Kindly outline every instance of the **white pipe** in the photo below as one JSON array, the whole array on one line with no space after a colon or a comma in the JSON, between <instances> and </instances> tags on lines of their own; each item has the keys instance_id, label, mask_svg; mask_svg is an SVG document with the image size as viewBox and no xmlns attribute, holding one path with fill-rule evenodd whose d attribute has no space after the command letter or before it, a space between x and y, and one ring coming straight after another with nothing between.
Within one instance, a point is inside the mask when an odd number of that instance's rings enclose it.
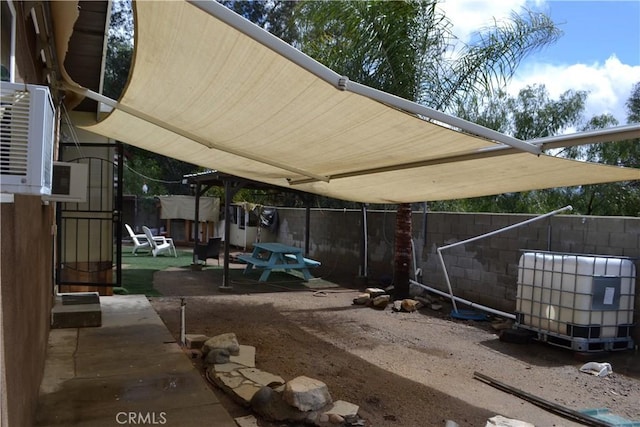
<instances>
[{"instance_id":1,"label":"white pipe","mask_svg":"<svg viewBox=\"0 0 640 427\"><path fill-rule=\"evenodd\" d=\"M487 312L515 320L516 316L513 314L501 311L472 302L459 297L453 296L453 299L470 306ZM410 283L421 287L429 291L437 294L444 297L449 297L450 295L445 292L439 290L425 285L417 282L413 280L410 280Z\"/></svg>"},{"instance_id":2,"label":"white pipe","mask_svg":"<svg viewBox=\"0 0 640 427\"><path fill-rule=\"evenodd\" d=\"M186 310L186 306L185 299L181 297L181 305L180 309L181 313L181 320L180 339L180 343L182 347L186 346L186 332L185 334L186 327L185 322L186 324L186 318L185 314Z\"/></svg>"},{"instance_id":3,"label":"white pipe","mask_svg":"<svg viewBox=\"0 0 640 427\"><path fill-rule=\"evenodd\" d=\"M455 299L447 270L442 254L442 250L447 249L484 238L515 228L543 219L550 216L555 215L566 210L572 210L572 206L570 205L564 207L528 220L527 220L487 233L471 238L437 248L439 259L445 275L445 278L454 310L454 311L458 312Z\"/></svg>"},{"instance_id":4,"label":"white pipe","mask_svg":"<svg viewBox=\"0 0 640 427\"><path fill-rule=\"evenodd\" d=\"M478 240L487 237L509 230L515 228L543 219L547 217L555 215L566 210L572 210L572 206L569 205L562 208L519 223L514 224L491 232L458 242L438 248L438 250L442 250L454 247L463 244Z\"/></svg>"},{"instance_id":5,"label":"white pipe","mask_svg":"<svg viewBox=\"0 0 640 427\"><path fill-rule=\"evenodd\" d=\"M415 249L415 245L413 239L411 239L412 256L413 264L413 270L414 280L418 280L418 275L421 270L417 268L417 263Z\"/></svg>"},{"instance_id":6,"label":"white pipe","mask_svg":"<svg viewBox=\"0 0 640 427\"><path fill-rule=\"evenodd\" d=\"M437 248L437 250L440 262L441 265L444 273L446 282L453 307L455 312L458 312L457 308L454 295L453 293L451 284L448 273L441 251L442 248Z\"/></svg>"},{"instance_id":7,"label":"white pipe","mask_svg":"<svg viewBox=\"0 0 640 427\"><path fill-rule=\"evenodd\" d=\"M459 129L463 131L486 139L504 144L509 147L533 154L538 155L542 153L542 149L540 147L499 132L439 111L379 90L355 82L349 81L346 87L347 91L361 95L407 112L427 117Z\"/></svg>"}]
</instances>

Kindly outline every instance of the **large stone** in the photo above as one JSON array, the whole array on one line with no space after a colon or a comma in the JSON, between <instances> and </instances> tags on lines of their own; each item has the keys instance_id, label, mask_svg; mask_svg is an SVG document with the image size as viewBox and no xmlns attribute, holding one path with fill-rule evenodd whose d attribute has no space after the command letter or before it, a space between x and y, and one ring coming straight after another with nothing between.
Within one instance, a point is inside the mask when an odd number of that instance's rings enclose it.
<instances>
[{"instance_id":1,"label":"large stone","mask_svg":"<svg viewBox=\"0 0 640 427\"><path fill-rule=\"evenodd\" d=\"M239 355L231 355L229 361L233 363L237 363L249 367L255 367L255 359L256 351L255 347L251 346L243 345L239 345Z\"/></svg>"},{"instance_id":2,"label":"large stone","mask_svg":"<svg viewBox=\"0 0 640 427\"><path fill-rule=\"evenodd\" d=\"M229 373L214 373L215 377L214 379L216 383L223 389L229 393L231 393L233 389L237 388L246 381L244 377L235 375L235 376Z\"/></svg>"},{"instance_id":3,"label":"large stone","mask_svg":"<svg viewBox=\"0 0 640 427\"><path fill-rule=\"evenodd\" d=\"M369 301L371 297L370 298L370 294L366 293L358 295L356 298L353 299L353 304L356 305L366 305Z\"/></svg>"},{"instance_id":4,"label":"large stone","mask_svg":"<svg viewBox=\"0 0 640 427\"><path fill-rule=\"evenodd\" d=\"M239 427L259 427L259 425L256 418L252 415L246 415L248 416L234 418L234 420Z\"/></svg>"},{"instance_id":5,"label":"large stone","mask_svg":"<svg viewBox=\"0 0 640 427\"><path fill-rule=\"evenodd\" d=\"M403 299L401 303L401 307L403 311L409 312L413 312L420 308L421 304L417 301L413 299Z\"/></svg>"},{"instance_id":6,"label":"large stone","mask_svg":"<svg viewBox=\"0 0 640 427\"><path fill-rule=\"evenodd\" d=\"M309 411L318 410L332 403L332 399L326 384L319 380L303 376L299 376L286 383L283 395L284 400L290 405L302 411Z\"/></svg>"},{"instance_id":7,"label":"large stone","mask_svg":"<svg viewBox=\"0 0 640 427\"><path fill-rule=\"evenodd\" d=\"M230 363L216 364L212 367L209 369L212 369L214 373L219 372L230 372L238 370L238 369L245 368L245 367L246 366L235 363L228 362Z\"/></svg>"},{"instance_id":8,"label":"large stone","mask_svg":"<svg viewBox=\"0 0 640 427\"><path fill-rule=\"evenodd\" d=\"M261 386L267 386L272 387L284 384L285 382L283 378L279 376L260 370L256 368L243 368L238 370L239 373L248 380Z\"/></svg>"},{"instance_id":9,"label":"large stone","mask_svg":"<svg viewBox=\"0 0 640 427\"><path fill-rule=\"evenodd\" d=\"M225 348L214 348L209 351L206 355L204 362L206 365L221 364L225 364L230 362L230 356L229 351Z\"/></svg>"},{"instance_id":10,"label":"large stone","mask_svg":"<svg viewBox=\"0 0 640 427\"><path fill-rule=\"evenodd\" d=\"M231 391L236 395L236 400L240 402L246 406L250 406L250 403L254 395L262 388L258 385L253 383L247 383L245 382Z\"/></svg>"},{"instance_id":11,"label":"large stone","mask_svg":"<svg viewBox=\"0 0 640 427\"><path fill-rule=\"evenodd\" d=\"M220 349L226 349L230 354L235 356L239 355L239 345L235 333L225 333L213 337L209 339L203 344L202 351L205 355L210 351L215 348Z\"/></svg>"},{"instance_id":12,"label":"large stone","mask_svg":"<svg viewBox=\"0 0 640 427\"><path fill-rule=\"evenodd\" d=\"M302 421L308 416L308 412L302 412L286 403L281 392L265 386L256 392L253 396L250 403L252 408L256 413L269 420L282 421Z\"/></svg>"},{"instance_id":13,"label":"large stone","mask_svg":"<svg viewBox=\"0 0 640 427\"><path fill-rule=\"evenodd\" d=\"M359 406L346 401L341 400L337 400L332 404L330 408L324 411L324 413L329 414L335 414L339 415L343 417L352 417L357 415L359 410Z\"/></svg>"},{"instance_id":14,"label":"large stone","mask_svg":"<svg viewBox=\"0 0 640 427\"><path fill-rule=\"evenodd\" d=\"M368 293L371 298L375 298L382 295L386 294L386 292L384 289L378 288L368 288L364 291L367 295Z\"/></svg>"},{"instance_id":15,"label":"large stone","mask_svg":"<svg viewBox=\"0 0 640 427\"><path fill-rule=\"evenodd\" d=\"M372 306L377 309L385 309L388 304L390 300L390 295L382 295L372 299Z\"/></svg>"},{"instance_id":16,"label":"large stone","mask_svg":"<svg viewBox=\"0 0 640 427\"><path fill-rule=\"evenodd\" d=\"M488 420L485 427L536 427L532 424L527 422L514 419L510 419L500 415L496 415Z\"/></svg>"}]
</instances>

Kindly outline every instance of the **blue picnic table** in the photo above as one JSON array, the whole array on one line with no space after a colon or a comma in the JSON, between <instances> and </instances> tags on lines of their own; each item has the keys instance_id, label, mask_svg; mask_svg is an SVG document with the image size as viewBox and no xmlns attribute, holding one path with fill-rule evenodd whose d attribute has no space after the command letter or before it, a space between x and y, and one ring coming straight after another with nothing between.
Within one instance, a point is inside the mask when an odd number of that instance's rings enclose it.
<instances>
[{"instance_id":1,"label":"blue picnic table","mask_svg":"<svg viewBox=\"0 0 640 427\"><path fill-rule=\"evenodd\" d=\"M308 268L320 266L320 262L303 257L302 249L280 243L268 242L270 243L255 243L252 254L241 254L237 257L247 264L244 270L244 274L248 273L254 268L264 269L258 281L263 282L267 280L272 270L282 269L288 272L292 270L296 270L301 271L306 282L312 278Z\"/></svg>"}]
</instances>

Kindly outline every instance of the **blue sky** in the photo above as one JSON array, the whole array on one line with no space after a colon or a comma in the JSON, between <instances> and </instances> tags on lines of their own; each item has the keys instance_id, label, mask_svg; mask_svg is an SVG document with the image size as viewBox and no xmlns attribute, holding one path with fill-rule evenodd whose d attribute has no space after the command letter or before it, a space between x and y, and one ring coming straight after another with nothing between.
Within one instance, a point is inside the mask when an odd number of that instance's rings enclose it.
<instances>
[{"instance_id":1,"label":"blue sky","mask_svg":"<svg viewBox=\"0 0 640 427\"><path fill-rule=\"evenodd\" d=\"M614 54L625 64L640 65L640 1L550 1L540 9L552 18L564 33L560 40L536 55L532 60L545 60L559 64L584 63L602 62Z\"/></svg>"},{"instance_id":2,"label":"blue sky","mask_svg":"<svg viewBox=\"0 0 640 427\"><path fill-rule=\"evenodd\" d=\"M513 11L522 12L523 7L548 14L564 33L556 43L532 54L522 63L507 90L514 95L526 85L544 84L553 99L568 89L589 91L586 104L585 119L599 114L610 113L622 124L626 124L626 109L624 105L635 82L640 82L640 0L580 1L534 0L445 0L439 4L453 24L454 31L459 38L466 41L471 32L492 23L494 18L503 19Z\"/></svg>"}]
</instances>

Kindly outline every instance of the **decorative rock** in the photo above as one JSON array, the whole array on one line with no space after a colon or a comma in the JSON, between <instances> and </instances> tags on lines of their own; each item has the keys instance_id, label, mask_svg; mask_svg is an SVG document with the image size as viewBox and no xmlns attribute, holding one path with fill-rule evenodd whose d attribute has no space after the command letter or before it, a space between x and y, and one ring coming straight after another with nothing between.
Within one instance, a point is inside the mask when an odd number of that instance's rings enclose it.
<instances>
[{"instance_id":1,"label":"decorative rock","mask_svg":"<svg viewBox=\"0 0 640 427\"><path fill-rule=\"evenodd\" d=\"M210 338L205 335L201 334L185 334L185 344L186 348L191 349L199 349L203 347L204 342Z\"/></svg>"},{"instance_id":2,"label":"decorative rock","mask_svg":"<svg viewBox=\"0 0 640 427\"><path fill-rule=\"evenodd\" d=\"M513 326L513 321L511 320L498 320L498 321L491 323L491 327L495 330L502 331L500 330L511 329Z\"/></svg>"},{"instance_id":3,"label":"decorative rock","mask_svg":"<svg viewBox=\"0 0 640 427\"><path fill-rule=\"evenodd\" d=\"M519 420L511 419L505 417L500 415L496 415L488 420L485 427L535 427L533 424Z\"/></svg>"},{"instance_id":4,"label":"decorative rock","mask_svg":"<svg viewBox=\"0 0 640 427\"><path fill-rule=\"evenodd\" d=\"M420 306L419 302L413 299L403 299L401 303L401 307L404 311L409 312L413 312L417 310Z\"/></svg>"},{"instance_id":5,"label":"decorative rock","mask_svg":"<svg viewBox=\"0 0 640 427\"><path fill-rule=\"evenodd\" d=\"M382 295L386 294L386 292L384 289L376 288L367 288L365 291L365 293L369 294L370 298L375 298Z\"/></svg>"},{"instance_id":6,"label":"decorative rock","mask_svg":"<svg viewBox=\"0 0 640 427\"><path fill-rule=\"evenodd\" d=\"M286 384L283 378L279 376L254 368L244 368L237 371L248 380L261 386L267 386L271 387L279 385Z\"/></svg>"},{"instance_id":7,"label":"decorative rock","mask_svg":"<svg viewBox=\"0 0 640 427\"><path fill-rule=\"evenodd\" d=\"M203 354L207 354L211 349L218 348L227 349L230 355L234 355L235 356L239 355L239 345L235 333L225 333L213 337L209 339L204 343L202 348Z\"/></svg>"},{"instance_id":8,"label":"decorative rock","mask_svg":"<svg viewBox=\"0 0 640 427\"><path fill-rule=\"evenodd\" d=\"M369 301L371 298L370 294L366 293L362 294L360 294L360 295L353 299L353 304L356 305L366 305Z\"/></svg>"},{"instance_id":9,"label":"decorative rock","mask_svg":"<svg viewBox=\"0 0 640 427\"><path fill-rule=\"evenodd\" d=\"M220 385L223 389L227 388L229 391L233 392L233 390L239 387L245 381L244 377L240 376L234 376L227 373L215 373L215 379L216 383Z\"/></svg>"},{"instance_id":10,"label":"decorative rock","mask_svg":"<svg viewBox=\"0 0 640 427\"><path fill-rule=\"evenodd\" d=\"M283 421L287 420L292 421L301 421L307 418L310 414L307 412L302 412L287 404L283 399L282 394L271 388L264 386L253 395L250 403L253 410L263 417L269 420Z\"/></svg>"},{"instance_id":11,"label":"decorative rock","mask_svg":"<svg viewBox=\"0 0 640 427\"><path fill-rule=\"evenodd\" d=\"M386 308L386 307L390 300L390 296L388 295L382 295L372 299L372 306L375 308L382 309Z\"/></svg>"},{"instance_id":12,"label":"decorative rock","mask_svg":"<svg viewBox=\"0 0 640 427\"><path fill-rule=\"evenodd\" d=\"M244 368L245 366L235 363L225 363L223 364L216 364L211 368L209 368L215 372L215 373L222 372L229 372L234 371L241 368Z\"/></svg>"},{"instance_id":13,"label":"decorative rock","mask_svg":"<svg viewBox=\"0 0 640 427\"><path fill-rule=\"evenodd\" d=\"M286 383L283 397L286 403L302 411L317 410L333 402L332 401L327 385L321 381L304 376L299 376Z\"/></svg>"},{"instance_id":14,"label":"decorative rock","mask_svg":"<svg viewBox=\"0 0 640 427\"><path fill-rule=\"evenodd\" d=\"M234 420L239 427L259 427L259 425L256 418L252 415L247 416L234 418Z\"/></svg>"},{"instance_id":15,"label":"decorative rock","mask_svg":"<svg viewBox=\"0 0 640 427\"><path fill-rule=\"evenodd\" d=\"M206 355L204 362L206 365L219 364L227 364L230 360L230 355L228 350L224 348L214 348L209 351Z\"/></svg>"},{"instance_id":16,"label":"decorative rock","mask_svg":"<svg viewBox=\"0 0 640 427\"><path fill-rule=\"evenodd\" d=\"M435 304L431 304L431 309L435 311L439 311L441 310L443 306L441 304L433 303Z\"/></svg>"},{"instance_id":17,"label":"decorative rock","mask_svg":"<svg viewBox=\"0 0 640 427\"><path fill-rule=\"evenodd\" d=\"M351 417L356 416L359 410L359 406L346 401L340 400L336 400L328 410L324 411L324 413L329 414L337 414L343 417Z\"/></svg>"},{"instance_id":18,"label":"decorative rock","mask_svg":"<svg viewBox=\"0 0 640 427\"><path fill-rule=\"evenodd\" d=\"M344 419L343 417L337 414L329 414L329 423L339 425L343 424L345 420Z\"/></svg>"},{"instance_id":19,"label":"decorative rock","mask_svg":"<svg viewBox=\"0 0 640 427\"><path fill-rule=\"evenodd\" d=\"M250 406L252 397L262 388L256 384L244 383L239 386L233 389L233 392L237 400L241 402L244 406Z\"/></svg>"},{"instance_id":20,"label":"decorative rock","mask_svg":"<svg viewBox=\"0 0 640 427\"><path fill-rule=\"evenodd\" d=\"M231 355L229 359L230 362L241 364L248 367L255 367L255 357L256 351L255 347L251 346L243 345L239 345L239 355L235 356L236 355Z\"/></svg>"}]
</instances>

